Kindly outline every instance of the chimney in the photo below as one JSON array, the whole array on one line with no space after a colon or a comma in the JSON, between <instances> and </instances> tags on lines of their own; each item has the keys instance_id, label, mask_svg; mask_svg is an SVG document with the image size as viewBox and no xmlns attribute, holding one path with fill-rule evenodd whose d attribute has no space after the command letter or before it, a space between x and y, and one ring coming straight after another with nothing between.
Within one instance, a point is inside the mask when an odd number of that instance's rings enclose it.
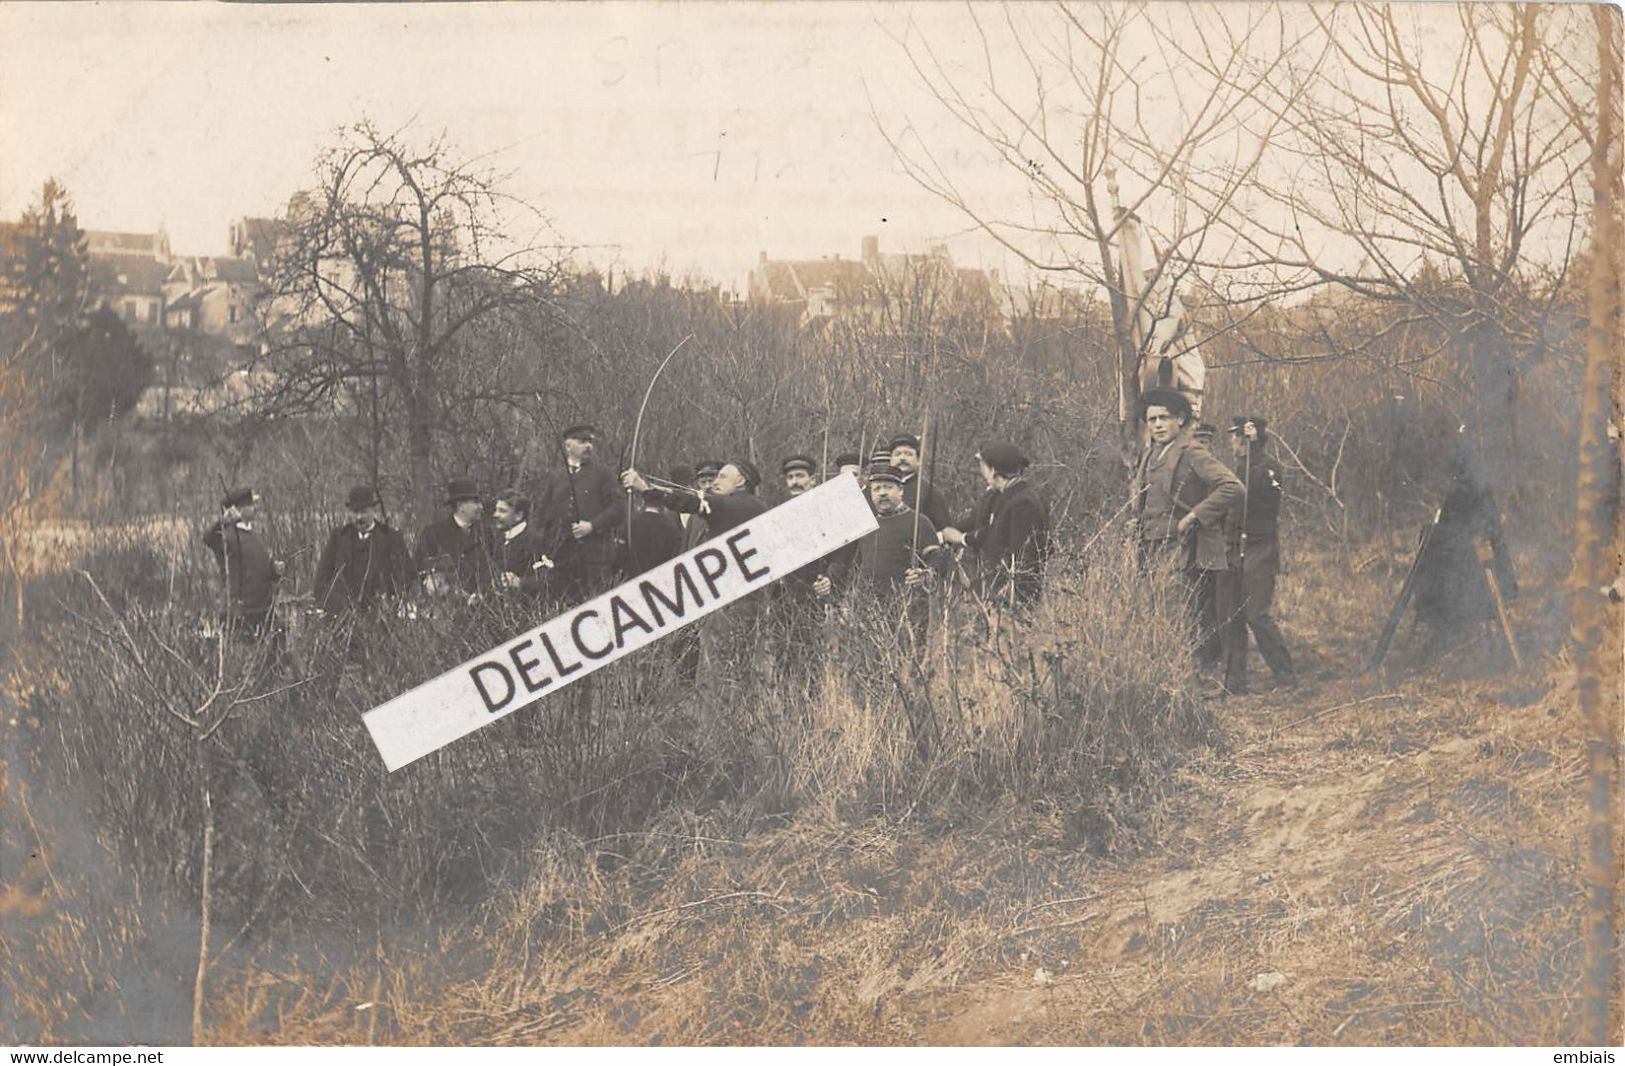
<instances>
[{"instance_id":1,"label":"chimney","mask_svg":"<svg viewBox=\"0 0 1625 1066\"><path fill-rule=\"evenodd\" d=\"M758 265L761 267L765 267L768 262L768 256L765 250L759 252L759 256Z\"/></svg>"},{"instance_id":2,"label":"chimney","mask_svg":"<svg viewBox=\"0 0 1625 1066\"><path fill-rule=\"evenodd\" d=\"M878 236L867 235L862 238L861 245L861 258L864 265L872 270L878 269L879 260L879 249Z\"/></svg>"}]
</instances>

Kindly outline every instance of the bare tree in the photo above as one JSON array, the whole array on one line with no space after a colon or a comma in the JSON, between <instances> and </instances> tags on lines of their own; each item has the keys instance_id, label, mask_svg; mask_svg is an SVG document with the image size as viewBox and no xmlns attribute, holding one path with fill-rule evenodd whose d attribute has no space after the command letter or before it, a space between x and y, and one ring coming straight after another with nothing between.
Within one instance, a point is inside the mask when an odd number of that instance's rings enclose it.
<instances>
[{"instance_id":1,"label":"bare tree","mask_svg":"<svg viewBox=\"0 0 1625 1066\"><path fill-rule=\"evenodd\" d=\"M991 17L970 11L981 62L973 66L954 62L939 43L909 31L897 37L922 85L972 139L993 151L1011 180L997 191L967 189L943 146L925 145L908 127L884 132L905 171L1036 271L1086 289L1103 286L1109 297L1111 327L1118 355L1119 418L1128 428L1146 355L1175 356L1203 342L1197 307L1186 321L1175 300L1196 262L1215 259L1216 225L1256 173L1268 139L1242 135L1252 125L1267 129L1277 117L1265 109L1266 84L1296 47L1284 18L1271 6L1223 8L1204 14L1204 26L1193 32L1190 9L1129 4L1007 6ZM1203 56L1202 65L1172 63L1170 41L1180 41ZM1143 254L1136 230L1143 228L1152 246L1131 277L1122 266ZM1214 289L1186 286L1187 294Z\"/></svg>"},{"instance_id":2,"label":"bare tree","mask_svg":"<svg viewBox=\"0 0 1625 1066\"><path fill-rule=\"evenodd\" d=\"M459 160L442 138L418 147L365 121L347 130L318 163L319 185L291 200L262 307L267 331L263 364L275 374L271 387L253 400L260 414L300 413L370 403L376 427L379 407L403 421L413 494L425 511L433 505L436 433L455 430L466 405L481 401L522 405L535 394L539 367L491 366L475 358L489 348L472 339L506 317L511 329L557 321L550 308L562 274L557 260L503 229L504 216L530 210L500 193L497 176L474 161Z\"/></svg>"},{"instance_id":3,"label":"bare tree","mask_svg":"<svg viewBox=\"0 0 1625 1066\"><path fill-rule=\"evenodd\" d=\"M1255 270L1281 293L1334 285L1364 301L1396 308L1386 327L1331 355L1365 354L1378 347L1393 348L1398 332L1415 327L1437 336L1436 359L1419 359L1411 371L1452 377L1467 416L1484 435L1494 474L1507 475L1514 452L1518 386L1525 369L1548 352L1554 309L1583 228L1580 180L1587 160L1582 134L1563 102L1567 91L1554 51L1583 13L1554 5L1346 6L1296 11L1313 29L1299 53L1244 85L1270 91L1269 122L1253 130L1273 146L1247 198L1253 209L1226 216L1246 254L1230 256L1222 266ZM1210 77L1230 77L1229 72L1186 47L1179 59L1204 68Z\"/></svg>"}]
</instances>

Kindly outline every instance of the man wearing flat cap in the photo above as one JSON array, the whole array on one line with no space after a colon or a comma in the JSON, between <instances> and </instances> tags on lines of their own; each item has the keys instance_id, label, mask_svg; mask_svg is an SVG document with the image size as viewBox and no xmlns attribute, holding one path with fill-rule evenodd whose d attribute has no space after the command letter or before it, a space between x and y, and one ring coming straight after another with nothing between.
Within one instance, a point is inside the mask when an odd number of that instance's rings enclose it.
<instances>
[{"instance_id":1,"label":"man wearing flat cap","mask_svg":"<svg viewBox=\"0 0 1625 1066\"><path fill-rule=\"evenodd\" d=\"M1246 491L1240 480L1188 431L1192 417L1190 402L1176 390L1158 388L1143 394L1142 407L1150 440L1137 466L1133 499L1141 567L1148 572L1169 568L1184 584L1189 604L1195 646L1205 638L1198 609L1205 585L1214 583L1220 639L1225 642L1221 660L1230 664L1233 626L1226 624L1239 609L1231 582L1225 576L1231 567L1227 534L1231 513L1238 513ZM1239 687L1245 681L1234 677L1229 679ZM1210 686L1212 695L1222 694Z\"/></svg>"},{"instance_id":2,"label":"man wearing flat cap","mask_svg":"<svg viewBox=\"0 0 1625 1066\"><path fill-rule=\"evenodd\" d=\"M944 495L934 486L927 483L920 471L922 457L920 438L912 434L900 434L890 441L889 464L899 470L903 478L904 503L910 508L919 511L939 529L950 524L950 508Z\"/></svg>"},{"instance_id":3,"label":"man wearing flat cap","mask_svg":"<svg viewBox=\"0 0 1625 1066\"><path fill-rule=\"evenodd\" d=\"M221 568L227 591L226 630L241 639L254 641L270 637L281 655L282 633L273 623L273 606L277 587L285 571L285 563L275 560L254 526L261 497L247 486L228 491L220 501L222 515L203 535L203 542L214 555Z\"/></svg>"},{"instance_id":4,"label":"man wearing flat cap","mask_svg":"<svg viewBox=\"0 0 1625 1066\"><path fill-rule=\"evenodd\" d=\"M685 486L696 494L709 491L723 465L720 459L699 459L685 476L679 476L679 471L674 469L669 480L674 486ZM682 531L680 553L692 549L707 539L706 524L700 515L685 511L672 512ZM645 496L645 501L664 508L663 500Z\"/></svg>"},{"instance_id":5,"label":"man wearing flat cap","mask_svg":"<svg viewBox=\"0 0 1625 1066\"><path fill-rule=\"evenodd\" d=\"M989 489L962 527L947 527L942 535L945 542L971 549L975 563L975 586L979 596L989 603L1018 607L1034 604L1041 594L1043 569L1051 550L1048 509L1024 475L1030 461L1015 445L1004 442L984 443L977 456L981 476Z\"/></svg>"},{"instance_id":6,"label":"man wearing flat cap","mask_svg":"<svg viewBox=\"0 0 1625 1066\"><path fill-rule=\"evenodd\" d=\"M876 530L855 542L853 554L847 564L818 579L816 588L820 595L831 596L846 588L862 588L876 593L923 586L932 574L927 565L941 565L940 538L935 525L924 514L917 514L904 502L904 472L892 464L873 466L868 473L867 484L872 506L879 521Z\"/></svg>"},{"instance_id":7,"label":"man wearing flat cap","mask_svg":"<svg viewBox=\"0 0 1625 1066\"><path fill-rule=\"evenodd\" d=\"M488 587L492 575L493 547L490 531L483 520L484 509L481 497L474 482L465 478L455 478L448 483L446 501L451 513L424 528L419 536L414 557L414 567L426 593L432 598L462 594L471 598Z\"/></svg>"},{"instance_id":8,"label":"man wearing flat cap","mask_svg":"<svg viewBox=\"0 0 1625 1066\"><path fill-rule=\"evenodd\" d=\"M1280 510L1284 495L1282 467L1266 450L1267 420L1259 415L1234 416L1230 434L1236 470L1243 478L1247 490L1244 523L1236 523L1240 534L1237 550L1241 581L1242 621L1237 637L1244 676L1248 629L1278 684L1287 688L1296 687L1297 677L1290 652L1271 611L1280 567L1279 530Z\"/></svg>"},{"instance_id":9,"label":"man wearing flat cap","mask_svg":"<svg viewBox=\"0 0 1625 1066\"><path fill-rule=\"evenodd\" d=\"M813 458L804 454L796 454L785 459L781 464L781 472L786 498L792 499L803 494L815 486L817 475L817 463Z\"/></svg>"},{"instance_id":10,"label":"man wearing flat cap","mask_svg":"<svg viewBox=\"0 0 1625 1066\"><path fill-rule=\"evenodd\" d=\"M627 501L610 469L594 460L593 453L598 434L593 426L583 423L566 427L559 436L563 463L545 473L532 492L534 524L554 563L559 596L565 603L578 603L606 589L615 557L615 534L625 525Z\"/></svg>"}]
</instances>

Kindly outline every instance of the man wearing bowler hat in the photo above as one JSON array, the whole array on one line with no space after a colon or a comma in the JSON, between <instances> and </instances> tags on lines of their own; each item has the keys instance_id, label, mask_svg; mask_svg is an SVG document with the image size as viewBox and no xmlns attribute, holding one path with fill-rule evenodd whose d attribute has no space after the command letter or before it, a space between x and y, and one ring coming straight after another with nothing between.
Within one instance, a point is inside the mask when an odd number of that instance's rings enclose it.
<instances>
[{"instance_id":1,"label":"man wearing bowler hat","mask_svg":"<svg viewBox=\"0 0 1625 1066\"><path fill-rule=\"evenodd\" d=\"M446 502L451 509L449 514L424 528L418 539L414 560L415 568L425 591L431 598L461 594L473 597L488 585L492 572L493 547L490 533L483 520L484 507L475 482L466 478L454 478L448 483Z\"/></svg>"},{"instance_id":2,"label":"man wearing bowler hat","mask_svg":"<svg viewBox=\"0 0 1625 1066\"><path fill-rule=\"evenodd\" d=\"M1284 494L1282 467L1266 453L1267 419L1257 415L1234 416L1230 432L1237 473L1246 480L1245 520L1236 522L1239 532L1237 551L1241 582L1242 619L1237 636L1243 678L1249 628L1276 681L1284 688L1296 687L1297 677L1292 658L1271 610L1280 567L1279 522L1281 505Z\"/></svg>"},{"instance_id":3,"label":"man wearing bowler hat","mask_svg":"<svg viewBox=\"0 0 1625 1066\"><path fill-rule=\"evenodd\" d=\"M1204 586L1214 584L1218 633L1223 644L1220 660L1232 664L1231 643L1234 627L1225 623L1236 614L1235 591L1227 575L1231 565L1227 534L1232 513L1238 513L1246 493L1243 484L1189 430L1193 412L1186 396L1172 389L1160 388L1145 392L1141 402L1150 440L1137 465L1133 496L1141 567L1148 572L1170 570L1184 586L1194 644L1199 646L1205 637L1199 611ZM1207 694L1223 695L1223 688L1212 684ZM1239 688L1245 680L1233 676L1228 680Z\"/></svg>"},{"instance_id":4,"label":"man wearing bowler hat","mask_svg":"<svg viewBox=\"0 0 1625 1066\"><path fill-rule=\"evenodd\" d=\"M367 485L350 488L346 501L351 520L332 530L318 564L314 587L314 600L318 608L329 613L354 612L375 607L382 600L398 596L407 589L411 560L403 536L384 521L381 498Z\"/></svg>"},{"instance_id":5,"label":"man wearing bowler hat","mask_svg":"<svg viewBox=\"0 0 1625 1066\"><path fill-rule=\"evenodd\" d=\"M591 424L579 423L566 427L559 436L563 463L545 472L531 494L533 505L532 518L545 550L553 562L558 595L565 603L578 603L606 589L615 555L615 531L625 526L627 501L612 471L592 459L598 432Z\"/></svg>"},{"instance_id":6,"label":"man wearing bowler hat","mask_svg":"<svg viewBox=\"0 0 1625 1066\"><path fill-rule=\"evenodd\" d=\"M350 489L345 503L351 520L332 531L319 560L313 588L315 606L332 626L337 651L342 651L344 661L366 667L370 644L379 637L379 608L409 590L412 563L404 537L384 521L381 499L371 487L357 486Z\"/></svg>"},{"instance_id":7,"label":"man wearing bowler hat","mask_svg":"<svg viewBox=\"0 0 1625 1066\"><path fill-rule=\"evenodd\" d=\"M226 584L227 601L224 622L226 631L240 639L251 641L270 639L275 656L279 659L286 655L283 633L274 623L273 610L276 590L285 570L285 563L275 559L254 526L261 498L250 488L245 486L228 491L221 499L222 516L204 533L203 542L216 557Z\"/></svg>"},{"instance_id":8,"label":"man wearing bowler hat","mask_svg":"<svg viewBox=\"0 0 1625 1066\"><path fill-rule=\"evenodd\" d=\"M963 529L950 526L942 531L943 541L968 548L975 554L977 593L987 602L1015 607L1033 604L1041 594L1043 569L1051 550L1047 507L1024 476L1030 460L1014 445L1006 442L985 443L977 454L980 471L988 490Z\"/></svg>"}]
</instances>

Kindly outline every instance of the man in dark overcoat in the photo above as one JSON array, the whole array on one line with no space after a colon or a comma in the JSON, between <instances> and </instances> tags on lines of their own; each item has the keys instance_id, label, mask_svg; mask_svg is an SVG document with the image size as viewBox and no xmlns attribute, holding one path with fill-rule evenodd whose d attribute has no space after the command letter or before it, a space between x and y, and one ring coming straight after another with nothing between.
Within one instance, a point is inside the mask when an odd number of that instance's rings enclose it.
<instances>
[{"instance_id":1,"label":"man in dark overcoat","mask_svg":"<svg viewBox=\"0 0 1625 1066\"><path fill-rule=\"evenodd\" d=\"M594 460L593 453L598 434L594 427L585 423L568 426L561 434L562 463L547 471L532 490L533 521L554 567L559 599L565 603L579 603L605 590L610 582L616 551L616 532L626 524L627 500L610 469Z\"/></svg>"},{"instance_id":2,"label":"man in dark overcoat","mask_svg":"<svg viewBox=\"0 0 1625 1066\"><path fill-rule=\"evenodd\" d=\"M1296 687L1297 677L1292 658L1272 612L1276 583L1280 570L1279 523L1284 490L1283 472L1280 463L1267 453L1267 419L1256 415L1235 416L1230 431L1236 472L1244 479L1246 488L1244 520L1237 522L1240 536L1236 554L1240 572L1240 626L1235 636L1239 663L1231 669L1240 671L1240 684L1244 686L1249 629L1278 684L1286 688Z\"/></svg>"},{"instance_id":3,"label":"man in dark overcoat","mask_svg":"<svg viewBox=\"0 0 1625 1066\"><path fill-rule=\"evenodd\" d=\"M425 527L419 535L414 555L414 566L426 594L432 598L459 595L473 598L492 585L494 548L490 530L483 520L484 506L476 485L471 479L455 478L448 483L446 503L451 509L449 514Z\"/></svg>"},{"instance_id":4,"label":"man in dark overcoat","mask_svg":"<svg viewBox=\"0 0 1625 1066\"><path fill-rule=\"evenodd\" d=\"M1019 448L1006 442L984 443L977 456L981 474L989 489L961 528L951 526L943 531L943 541L973 551L976 592L985 602L1023 608L1036 602L1041 592L1044 568L1051 551L1048 509L1024 475L1030 463Z\"/></svg>"},{"instance_id":5,"label":"man in dark overcoat","mask_svg":"<svg viewBox=\"0 0 1625 1066\"><path fill-rule=\"evenodd\" d=\"M226 631L240 639L251 641L270 639L279 657L285 645L281 629L274 624L273 609L277 588L285 571L285 563L275 559L254 525L262 498L248 486L229 490L221 499L222 516L205 531L202 540L220 565L226 588L226 605L224 619Z\"/></svg>"}]
</instances>

